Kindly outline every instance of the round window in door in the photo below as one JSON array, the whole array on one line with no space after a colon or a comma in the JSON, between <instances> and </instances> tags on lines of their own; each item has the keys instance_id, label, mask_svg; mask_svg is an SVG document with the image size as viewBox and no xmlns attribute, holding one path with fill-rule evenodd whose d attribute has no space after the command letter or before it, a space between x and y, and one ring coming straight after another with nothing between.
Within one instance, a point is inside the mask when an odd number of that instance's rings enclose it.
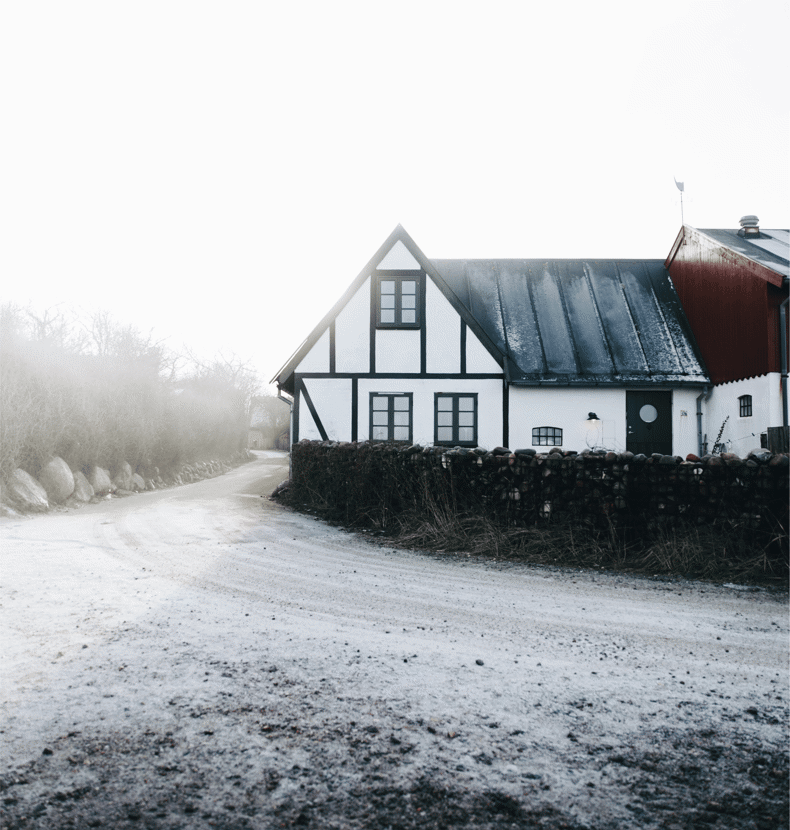
<instances>
[{"instance_id":1,"label":"round window in door","mask_svg":"<svg viewBox=\"0 0 790 830\"><path fill-rule=\"evenodd\" d=\"M641 407L639 411L639 415L642 421L649 424L654 422L658 416L658 411L654 405L646 404Z\"/></svg>"}]
</instances>

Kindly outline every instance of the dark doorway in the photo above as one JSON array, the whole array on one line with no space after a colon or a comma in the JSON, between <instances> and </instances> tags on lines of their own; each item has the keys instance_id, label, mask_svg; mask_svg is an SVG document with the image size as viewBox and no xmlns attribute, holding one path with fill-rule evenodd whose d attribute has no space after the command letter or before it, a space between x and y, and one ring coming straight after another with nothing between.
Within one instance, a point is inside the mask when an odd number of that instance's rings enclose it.
<instances>
[{"instance_id":1,"label":"dark doorway","mask_svg":"<svg viewBox=\"0 0 790 830\"><path fill-rule=\"evenodd\" d=\"M627 434L626 449L632 453L649 455L653 453L672 455L672 393L652 391L626 391L626 408Z\"/></svg>"}]
</instances>

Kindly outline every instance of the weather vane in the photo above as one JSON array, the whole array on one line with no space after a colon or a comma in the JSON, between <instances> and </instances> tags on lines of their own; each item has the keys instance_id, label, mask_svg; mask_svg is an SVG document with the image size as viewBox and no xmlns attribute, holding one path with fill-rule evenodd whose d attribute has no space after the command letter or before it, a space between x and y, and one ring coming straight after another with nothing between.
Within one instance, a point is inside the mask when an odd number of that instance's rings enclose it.
<instances>
[{"instance_id":1,"label":"weather vane","mask_svg":"<svg viewBox=\"0 0 790 830\"><path fill-rule=\"evenodd\" d=\"M681 218L681 224L684 225L683 206L683 202L684 182L678 182L673 176L676 186L680 192Z\"/></svg>"}]
</instances>

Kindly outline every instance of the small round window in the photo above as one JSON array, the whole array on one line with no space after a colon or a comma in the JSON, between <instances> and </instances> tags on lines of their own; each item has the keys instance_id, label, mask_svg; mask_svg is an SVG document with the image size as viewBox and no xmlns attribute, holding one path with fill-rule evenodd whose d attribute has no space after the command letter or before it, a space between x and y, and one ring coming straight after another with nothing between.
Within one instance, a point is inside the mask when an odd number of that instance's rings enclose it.
<instances>
[{"instance_id":1,"label":"small round window","mask_svg":"<svg viewBox=\"0 0 790 830\"><path fill-rule=\"evenodd\" d=\"M642 420L647 423L652 423L658 418L658 410L652 405L643 405L639 411L639 415Z\"/></svg>"}]
</instances>

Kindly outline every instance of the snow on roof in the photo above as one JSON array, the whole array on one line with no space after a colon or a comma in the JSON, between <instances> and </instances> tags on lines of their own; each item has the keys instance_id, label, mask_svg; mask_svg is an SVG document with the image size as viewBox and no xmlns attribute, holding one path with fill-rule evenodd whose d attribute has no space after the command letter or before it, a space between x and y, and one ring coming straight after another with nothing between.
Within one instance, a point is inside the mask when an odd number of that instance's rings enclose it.
<instances>
[{"instance_id":1,"label":"snow on roof","mask_svg":"<svg viewBox=\"0 0 790 830\"><path fill-rule=\"evenodd\" d=\"M790 232L786 229L775 229L767 230L761 228L758 236L748 238L740 236L737 230L719 229L697 229L702 233L707 235L726 247L764 266L785 277L790 276Z\"/></svg>"},{"instance_id":2,"label":"snow on roof","mask_svg":"<svg viewBox=\"0 0 790 830\"><path fill-rule=\"evenodd\" d=\"M440 275L502 353L511 359L512 382L526 384L566 384L706 383L708 378L683 311L662 260L430 260Z\"/></svg>"}]
</instances>

